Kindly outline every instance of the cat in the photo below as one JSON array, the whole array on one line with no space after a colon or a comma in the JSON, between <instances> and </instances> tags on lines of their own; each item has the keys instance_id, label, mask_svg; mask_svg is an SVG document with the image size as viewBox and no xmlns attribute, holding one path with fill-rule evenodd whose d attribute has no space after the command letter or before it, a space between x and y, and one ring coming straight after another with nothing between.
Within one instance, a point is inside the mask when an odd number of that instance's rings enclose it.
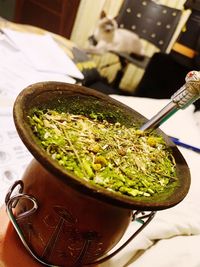
<instances>
[{"instance_id":1,"label":"cat","mask_svg":"<svg viewBox=\"0 0 200 267\"><path fill-rule=\"evenodd\" d=\"M138 35L135 33L126 29L119 28L117 22L115 18L109 18L104 11L102 11L96 28L94 31L93 35L89 37L89 42L90 44L87 50L89 52L93 53L102 54L109 51L118 52L128 53L130 55L135 55L139 57L144 57L144 49L141 41Z\"/></svg>"}]
</instances>

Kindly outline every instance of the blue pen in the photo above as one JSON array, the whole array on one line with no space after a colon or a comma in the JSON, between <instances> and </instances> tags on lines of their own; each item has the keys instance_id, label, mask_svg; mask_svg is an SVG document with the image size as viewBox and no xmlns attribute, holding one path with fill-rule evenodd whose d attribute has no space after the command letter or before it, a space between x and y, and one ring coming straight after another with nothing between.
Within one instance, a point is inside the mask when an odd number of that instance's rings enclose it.
<instances>
[{"instance_id":1,"label":"blue pen","mask_svg":"<svg viewBox=\"0 0 200 267\"><path fill-rule=\"evenodd\" d=\"M200 153L200 147L193 146L188 144L181 141L177 138L173 137L170 136L170 138L174 143L175 144L178 146L184 147L184 148L192 150L198 153Z\"/></svg>"}]
</instances>

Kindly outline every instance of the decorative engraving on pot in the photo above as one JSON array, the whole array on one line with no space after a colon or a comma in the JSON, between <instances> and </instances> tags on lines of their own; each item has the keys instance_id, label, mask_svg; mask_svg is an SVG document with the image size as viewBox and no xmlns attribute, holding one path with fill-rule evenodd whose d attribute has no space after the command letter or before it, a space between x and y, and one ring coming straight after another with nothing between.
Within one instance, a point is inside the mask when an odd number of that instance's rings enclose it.
<instances>
[{"instance_id":1,"label":"decorative engraving on pot","mask_svg":"<svg viewBox=\"0 0 200 267\"><path fill-rule=\"evenodd\" d=\"M54 212L58 215L58 223L54 226L54 230L42 254L42 258L49 259L54 251L56 244L59 240L61 238L61 234L64 230L64 226L67 225L71 228L75 223L76 220L73 219L72 215L68 212L66 208L59 206L54 206L53 208Z\"/></svg>"},{"instance_id":2,"label":"decorative engraving on pot","mask_svg":"<svg viewBox=\"0 0 200 267\"><path fill-rule=\"evenodd\" d=\"M60 259L65 260L72 258L74 263L73 266L84 262L84 263L92 261L93 259L102 254L102 243L98 240L100 240L100 235L95 231L87 230L89 231L80 231L78 227L78 222L77 218L74 218L70 212L64 207L60 206L54 206L53 209L55 215L56 213L56 219L53 214L47 215L43 220L46 226L53 229L48 241L45 246L41 257L46 260L51 261L51 258L56 254ZM58 244L63 244L59 247L57 247Z\"/></svg>"},{"instance_id":3,"label":"decorative engraving on pot","mask_svg":"<svg viewBox=\"0 0 200 267\"><path fill-rule=\"evenodd\" d=\"M71 239L72 242L70 246L67 246L71 253L71 256L75 258L74 266L80 266L81 263L89 263L102 254L102 247L103 243L99 242L99 238L100 238L97 232L93 231L86 231L88 232L79 233L74 241ZM78 242L80 244L77 244L77 240Z\"/></svg>"}]
</instances>

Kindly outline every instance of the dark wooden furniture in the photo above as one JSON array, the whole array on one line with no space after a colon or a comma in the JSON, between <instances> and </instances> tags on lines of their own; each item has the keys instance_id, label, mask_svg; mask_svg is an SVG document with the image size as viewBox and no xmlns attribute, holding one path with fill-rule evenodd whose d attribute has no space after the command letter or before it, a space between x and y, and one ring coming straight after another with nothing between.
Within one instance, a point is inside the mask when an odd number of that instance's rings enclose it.
<instances>
[{"instance_id":1,"label":"dark wooden furniture","mask_svg":"<svg viewBox=\"0 0 200 267\"><path fill-rule=\"evenodd\" d=\"M59 34L69 39L71 34L72 29L75 19L77 11L79 6L80 0L21 0L16 0L15 15L14 21L18 23L27 24L33 25L47 30L57 34Z\"/></svg>"}]
</instances>

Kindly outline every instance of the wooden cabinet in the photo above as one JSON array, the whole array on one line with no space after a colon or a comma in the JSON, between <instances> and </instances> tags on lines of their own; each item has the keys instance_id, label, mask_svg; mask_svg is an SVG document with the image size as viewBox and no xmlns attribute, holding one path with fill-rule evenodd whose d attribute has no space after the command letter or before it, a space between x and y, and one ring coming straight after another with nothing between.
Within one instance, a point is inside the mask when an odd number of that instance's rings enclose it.
<instances>
[{"instance_id":1,"label":"wooden cabinet","mask_svg":"<svg viewBox=\"0 0 200 267\"><path fill-rule=\"evenodd\" d=\"M15 22L24 24L28 24L40 27L47 30L61 35L65 37L70 38L71 33L80 1L81 0L16 0L15 17Z\"/></svg>"}]
</instances>

